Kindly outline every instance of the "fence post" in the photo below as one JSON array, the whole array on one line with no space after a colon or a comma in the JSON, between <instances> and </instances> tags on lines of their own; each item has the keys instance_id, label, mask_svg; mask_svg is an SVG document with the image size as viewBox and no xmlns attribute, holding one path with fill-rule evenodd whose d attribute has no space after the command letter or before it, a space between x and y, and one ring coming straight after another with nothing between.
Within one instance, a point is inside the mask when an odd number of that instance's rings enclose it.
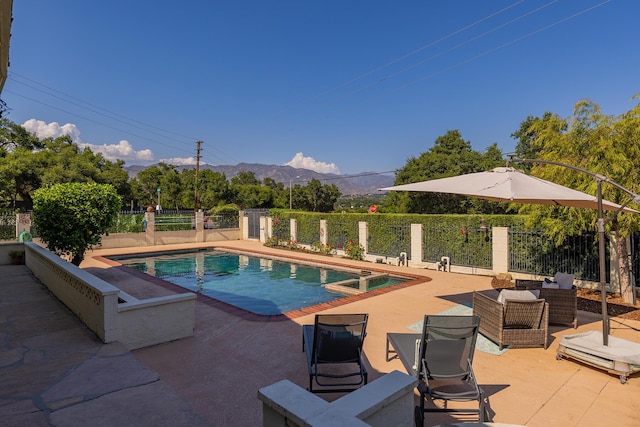
<instances>
[{"instance_id":1,"label":"fence post","mask_svg":"<svg viewBox=\"0 0 640 427\"><path fill-rule=\"evenodd\" d=\"M423 237L423 224L411 224L410 243L411 254L410 257L413 264L418 263L422 263L423 259L423 247L422 243Z\"/></svg>"},{"instance_id":2,"label":"fence post","mask_svg":"<svg viewBox=\"0 0 640 427\"><path fill-rule=\"evenodd\" d=\"M240 224L242 240L249 240L249 218L242 209L239 213L240 218L239 219L239 224Z\"/></svg>"},{"instance_id":3,"label":"fence post","mask_svg":"<svg viewBox=\"0 0 640 427\"><path fill-rule=\"evenodd\" d=\"M272 218L270 217L261 216L260 219L260 242L265 244L267 240L271 237L272 237Z\"/></svg>"},{"instance_id":4,"label":"fence post","mask_svg":"<svg viewBox=\"0 0 640 427\"><path fill-rule=\"evenodd\" d=\"M359 221L358 223L359 231L359 244L363 246L365 255L368 251L368 222L363 221Z\"/></svg>"},{"instance_id":5,"label":"fence post","mask_svg":"<svg viewBox=\"0 0 640 427\"><path fill-rule=\"evenodd\" d=\"M492 269L494 273L505 273L509 271L509 238L508 227L492 227L492 252L493 264Z\"/></svg>"},{"instance_id":6,"label":"fence post","mask_svg":"<svg viewBox=\"0 0 640 427\"><path fill-rule=\"evenodd\" d=\"M147 246L151 246L155 245L155 212L151 212L147 211L145 214L145 239Z\"/></svg>"},{"instance_id":7,"label":"fence post","mask_svg":"<svg viewBox=\"0 0 640 427\"><path fill-rule=\"evenodd\" d=\"M195 226L196 234L195 238L196 242L204 242L205 240L204 227L204 213L201 209L195 213Z\"/></svg>"},{"instance_id":8,"label":"fence post","mask_svg":"<svg viewBox=\"0 0 640 427\"><path fill-rule=\"evenodd\" d=\"M293 218L291 218L290 221L290 239L292 242L296 242L297 240L297 219Z\"/></svg>"},{"instance_id":9,"label":"fence post","mask_svg":"<svg viewBox=\"0 0 640 427\"><path fill-rule=\"evenodd\" d=\"M328 240L327 233L327 220L325 219L321 219L320 222L320 227L319 231L320 235L320 241L321 245L326 245Z\"/></svg>"}]
</instances>

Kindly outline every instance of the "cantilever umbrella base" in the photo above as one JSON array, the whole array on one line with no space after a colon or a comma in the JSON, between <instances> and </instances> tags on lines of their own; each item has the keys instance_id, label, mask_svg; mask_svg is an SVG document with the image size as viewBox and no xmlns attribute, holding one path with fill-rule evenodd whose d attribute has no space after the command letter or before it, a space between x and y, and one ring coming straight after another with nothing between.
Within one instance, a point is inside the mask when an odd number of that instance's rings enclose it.
<instances>
[{"instance_id":1,"label":"cantilever umbrella base","mask_svg":"<svg viewBox=\"0 0 640 427\"><path fill-rule=\"evenodd\" d=\"M627 379L630 375L640 371L640 343L630 341L609 335L608 340L608 346L603 346L603 335L596 331L589 331L589 332L563 336L560 341L557 351L556 358L559 360L563 358L569 358L606 371L614 375L618 375L622 384L626 383Z\"/></svg>"}]
</instances>

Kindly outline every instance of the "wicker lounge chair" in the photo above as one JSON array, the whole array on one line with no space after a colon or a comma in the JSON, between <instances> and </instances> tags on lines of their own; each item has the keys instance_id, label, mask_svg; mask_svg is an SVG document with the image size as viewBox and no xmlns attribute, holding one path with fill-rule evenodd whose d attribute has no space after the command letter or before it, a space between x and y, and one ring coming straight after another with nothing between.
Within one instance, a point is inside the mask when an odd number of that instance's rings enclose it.
<instances>
[{"instance_id":1,"label":"wicker lounge chair","mask_svg":"<svg viewBox=\"0 0 640 427\"><path fill-rule=\"evenodd\" d=\"M362 360L362 349L368 318L368 314L333 314L329 315L316 315L314 325L303 325L303 352L306 352L309 378L309 391L314 393L341 392L353 391L362 385L367 384L368 374ZM314 383L322 387L314 389Z\"/></svg>"},{"instance_id":2,"label":"wicker lounge chair","mask_svg":"<svg viewBox=\"0 0 640 427\"><path fill-rule=\"evenodd\" d=\"M481 318L479 330L481 334L498 344L501 350L505 345L514 348L520 348L541 346L546 349L548 345L549 305L544 299L524 300L506 299L504 303L477 292L473 293L473 314Z\"/></svg>"},{"instance_id":3,"label":"wicker lounge chair","mask_svg":"<svg viewBox=\"0 0 640 427\"><path fill-rule=\"evenodd\" d=\"M549 323L553 324L572 325L574 329L577 328L577 289L574 285L569 289L564 289L542 288L542 281L532 280L524 280L516 279L515 288L521 290L540 290L539 297L545 300L549 305Z\"/></svg>"},{"instance_id":4,"label":"wicker lounge chair","mask_svg":"<svg viewBox=\"0 0 640 427\"><path fill-rule=\"evenodd\" d=\"M478 385L472 368L472 364L480 319L476 316L432 316L427 315L424 319L422 334L387 333L387 361L398 356L409 373L421 380L418 386L421 404L415 407L415 421L417 426L423 426L425 412L477 413L480 422L491 421L486 405L486 399L482 390ZM477 402L477 408L452 408L447 405L448 401L463 402ZM443 400L443 406L425 405L426 401Z\"/></svg>"}]
</instances>

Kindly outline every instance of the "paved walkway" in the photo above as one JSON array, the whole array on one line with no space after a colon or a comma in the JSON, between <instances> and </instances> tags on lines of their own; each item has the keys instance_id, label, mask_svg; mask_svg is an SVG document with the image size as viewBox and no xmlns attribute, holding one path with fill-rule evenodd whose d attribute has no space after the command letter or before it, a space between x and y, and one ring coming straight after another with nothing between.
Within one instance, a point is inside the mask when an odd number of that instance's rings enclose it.
<instances>
[{"instance_id":1,"label":"paved walkway","mask_svg":"<svg viewBox=\"0 0 640 427\"><path fill-rule=\"evenodd\" d=\"M0 389L0 425L5 427L50 426L209 426L214 424L194 411L191 404L159 378L158 373L143 363L119 343L104 344L32 276L26 266L0 266Z\"/></svg>"},{"instance_id":2,"label":"paved walkway","mask_svg":"<svg viewBox=\"0 0 640 427\"><path fill-rule=\"evenodd\" d=\"M5 266L0 268L3 279L0 289L0 415L3 425L50 425L69 426L93 424L104 426L153 425L191 426L196 425L238 426L261 425L262 409L256 394L259 389L285 378L303 387L307 385L305 358L301 351L301 324L312 323L313 313L285 321L261 322L243 318L201 302L196 302L196 331L193 337L129 352L117 344L101 344L60 303L37 284L25 267ZM477 351L474 361L474 370L489 399L495 422L535 426L597 426L601 425L640 426L640 375L635 375L623 386L616 376L570 361L554 359L558 340L563 335L590 330L601 330L600 317L591 313L579 312L579 329L556 326L551 328L552 338L549 349L512 349L499 356ZM369 312L368 333L364 348L372 381L390 371L403 369L399 361L385 362L386 332L411 332L406 328L427 314L436 314L470 300L473 290L491 291L491 278L407 268L354 263L368 269L380 267L430 277L430 281L329 309L325 312ZM88 256L82 267L117 286L149 296L168 291L153 286L150 282L104 263L94 256L124 253L124 250L99 250ZM640 342L640 322L626 321L626 325L612 324L612 335ZM224 242L225 246L262 252L271 250L253 242ZM426 425L456 422L455 418L444 415L428 418ZM182 248L186 245L175 245L170 248ZM335 260L352 264L350 260Z\"/></svg>"}]
</instances>

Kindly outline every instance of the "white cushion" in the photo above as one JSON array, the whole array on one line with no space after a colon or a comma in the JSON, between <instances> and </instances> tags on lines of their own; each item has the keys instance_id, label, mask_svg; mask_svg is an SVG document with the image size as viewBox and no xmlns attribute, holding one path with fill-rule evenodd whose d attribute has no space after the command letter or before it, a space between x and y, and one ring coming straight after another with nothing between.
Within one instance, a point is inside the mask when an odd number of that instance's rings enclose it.
<instances>
[{"instance_id":1,"label":"white cushion","mask_svg":"<svg viewBox=\"0 0 640 427\"><path fill-rule=\"evenodd\" d=\"M518 290L502 289L497 299L498 302L502 303L506 300L534 300L538 299L539 295L539 290Z\"/></svg>"},{"instance_id":2,"label":"white cushion","mask_svg":"<svg viewBox=\"0 0 640 427\"><path fill-rule=\"evenodd\" d=\"M555 282L550 282L544 281L542 284L542 288L549 289L559 289L560 287L559 283Z\"/></svg>"},{"instance_id":3,"label":"white cushion","mask_svg":"<svg viewBox=\"0 0 640 427\"><path fill-rule=\"evenodd\" d=\"M560 289L571 289L573 285L574 279L574 275L560 272L557 272L554 277L554 281L558 283Z\"/></svg>"}]
</instances>

